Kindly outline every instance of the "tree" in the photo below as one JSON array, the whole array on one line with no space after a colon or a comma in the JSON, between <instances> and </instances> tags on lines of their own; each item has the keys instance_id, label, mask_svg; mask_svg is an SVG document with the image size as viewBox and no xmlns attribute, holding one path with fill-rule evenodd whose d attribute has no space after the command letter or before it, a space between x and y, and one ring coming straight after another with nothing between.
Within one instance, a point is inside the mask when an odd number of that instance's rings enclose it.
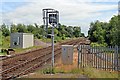
<instances>
[{"instance_id":1,"label":"tree","mask_svg":"<svg viewBox=\"0 0 120 80\"><path fill-rule=\"evenodd\" d=\"M32 25L28 25L27 27L27 31L31 33L33 33L34 30L35 32L35 27Z\"/></svg>"},{"instance_id":2,"label":"tree","mask_svg":"<svg viewBox=\"0 0 120 80\"><path fill-rule=\"evenodd\" d=\"M114 18L113 16L109 22L109 29L111 36L110 35L111 39L110 45L111 44L116 45L120 45L120 34L119 29L120 31L119 25L118 18L119 20L118 16L114 16Z\"/></svg>"},{"instance_id":3,"label":"tree","mask_svg":"<svg viewBox=\"0 0 120 80\"><path fill-rule=\"evenodd\" d=\"M2 46L2 42L3 38L2 39L3 35L2 37L2 32L0 28L0 48Z\"/></svg>"},{"instance_id":4,"label":"tree","mask_svg":"<svg viewBox=\"0 0 120 80\"><path fill-rule=\"evenodd\" d=\"M67 36L67 37L72 38L74 34L73 33L74 31L72 26L69 26L67 27L66 28L67 33L68 31Z\"/></svg>"},{"instance_id":5,"label":"tree","mask_svg":"<svg viewBox=\"0 0 120 80\"><path fill-rule=\"evenodd\" d=\"M57 35L58 33L58 32L57 28L54 28L54 34Z\"/></svg>"},{"instance_id":6,"label":"tree","mask_svg":"<svg viewBox=\"0 0 120 80\"><path fill-rule=\"evenodd\" d=\"M88 33L89 38L92 42L96 42L101 44L108 43L106 44L110 46L111 45L120 45L120 32L119 21L118 23L119 19L118 16L113 16L109 22L110 23L102 22L98 21L98 20L95 22L91 22L90 27Z\"/></svg>"},{"instance_id":7,"label":"tree","mask_svg":"<svg viewBox=\"0 0 120 80\"><path fill-rule=\"evenodd\" d=\"M39 25L35 23L36 24L32 25L28 24L30 25L18 24L14 25L16 24L11 24L11 30L10 28L11 32L12 33L18 32L23 33L33 33L35 38L36 38L40 39L45 37L46 33L44 25L39 26ZM58 41L60 40L58 39L63 39L63 40L67 38L77 37L82 36L84 36L83 32L81 35L81 31L80 27L76 27L63 25L59 24L59 27L55 28L54 29L54 33L57 40ZM4 24L0 27L2 28L3 36L9 36L10 33L9 30L5 24ZM48 32L47 30L48 34L51 34L52 30L52 28L50 27L48 27ZM47 35L47 38L51 38L51 36L48 37Z\"/></svg>"},{"instance_id":8,"label":"tree","mask_svg":"<svg viewBox=\"0 0 120 80\"><path fill-rule=\"evenodd\" d=\"M26 26L23 24L18 24L17 27L17 31L19 32L26 33L27 31Z\"/></svg>"},{"instance_id":9,"label":"tree","mask_svg":"<svg viewBox=\"0 0 120 80\"><path fill-rule=\"evenodd\" d=\"M9 30L5 24L2 24L1 27L2 35L6 37L10 35L10 31Z\"/></svg>"},{"instance_id":10,"label":"tree","mask_svg":"<svg viewBox=\"0 0 120 80\"><path fill-rule=\"evenodd\" d=\"M79 27L75 27L73 28L74 32L73 33L75 37L80 37L81 35L81 28Z\"/></svg>"},{"instance_id":11,"label":"tree","mask_svg":"<svg viewBox=\"0 0 120 80\"><path fill-rule=\"evenodd\" d=\"M15 24L12 24L11 27L10 32L11 30L11 34L12 33L18 32L17 27Z\"/></svg>"}]
</instances>

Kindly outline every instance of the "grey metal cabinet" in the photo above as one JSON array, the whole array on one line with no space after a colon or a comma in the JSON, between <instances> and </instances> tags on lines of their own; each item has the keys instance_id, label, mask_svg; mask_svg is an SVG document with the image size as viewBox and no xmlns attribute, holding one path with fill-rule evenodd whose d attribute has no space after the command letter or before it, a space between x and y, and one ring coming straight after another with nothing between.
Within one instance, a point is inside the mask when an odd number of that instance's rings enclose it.
<instances>
[{"instance_id":1,"label":"grey metal cabinet","mask_svg":"<svg viewBox=\"0 0 120 80\"><path fill-rule=\"evenodd\" d=\"M73 47L74 49L73 45L62 45L62 63L68 65L73 64Z\"/></svg>"}]
</instances>

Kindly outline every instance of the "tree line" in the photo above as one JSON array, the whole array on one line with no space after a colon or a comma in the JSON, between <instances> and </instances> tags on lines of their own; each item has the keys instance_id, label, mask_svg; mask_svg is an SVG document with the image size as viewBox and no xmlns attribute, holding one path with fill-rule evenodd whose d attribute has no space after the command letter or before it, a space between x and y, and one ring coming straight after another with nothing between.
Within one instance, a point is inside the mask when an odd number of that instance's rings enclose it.
<instances>
[{"instance_id":1,"label":"tree line","mask_svg":"<svg viewBox=\"0 0 120 80\"><path fill-rule=\"evenodd\" d=\"M97 44L102 44L106 46L116 45L120 46L120 19L119 21L120 16L116 16L114 15L110 20L109 22L101 22L98 20L94 22L92 22L90 23L90 27L88 32L88 36L91 41L92 42L99 43Z\"/></svg>"},{"instance_id":2,"label":"tree line","mask_svg":"<svg viewBox=\"0 0 120 80\"><path fill-rule=\"evenodd\" d=\"M120 46L120 17L119 15L115 15L108 21L110 22L102 22L98 20L94 22L92 22L90 23L90 27L88 33L88 37L90 41L91 39L91 42L97 44L95 43L105 46L117 45ZM35 38L39 39L44 38L46 33L45 33L46 31L44 26L43 25L39 25L35 23L34 25L30 25L18 24L17 25L13 24L9 26L10 27L10 31L9 29L7 25L5 24L3 24L0 26L2 31L2 35L5 37L9 36L11 32L12 33L17 32L29 33L33 33ZM84 35L85 34L81 33L81 28L77 26L71 26L61 25L60 23L59 27L58 27L54 29L55 35L55 39L58 40L60 39L63 40L67 38L82 37L84 37ZM49 27L47 32L49 33L47 34L51 34L52 29L53 28ZM46 36L49 38L50 38L50 36Z\"/></svg>"},{"instance_id":3,"label":"tree line","mask_svg":"<svg viewBox=\"0 0 120 80\"><path fill-rule=\"evenodd\" d=\"M10 33L20 32L25 33L30 33L34 34L34 37L38 39L44 38L46 33L45 27L43 25L39 25L35 23L34 25L28 25L20 24L14 25L16 24L12 24L9 26L10 28L10 30L9 30L8 25L4 24L1 25L2 35L5 37L10 36ZM61 25L60 23L59 27L58 27L54 29L54 33L56 37L54 38L65 40L63 39L70 38L79 37L83 37L84 35L85 34L81 33L81 28L77 26L71 26ZM50 34L51 34L52 28L50 27L48 27L47 33ZM50 38L50 36L46 36L49 38Z\"/></svg>"}]
</instances>

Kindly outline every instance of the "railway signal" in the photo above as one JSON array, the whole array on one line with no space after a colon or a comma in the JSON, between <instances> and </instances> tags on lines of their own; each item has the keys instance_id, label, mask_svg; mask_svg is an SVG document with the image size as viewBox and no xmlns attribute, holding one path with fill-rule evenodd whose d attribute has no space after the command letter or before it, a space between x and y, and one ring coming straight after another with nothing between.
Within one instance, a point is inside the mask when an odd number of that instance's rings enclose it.
<instances>
[{"instance_id":1,"label":"railway signal","mask_svg":"<svg viewBox=\"0 0 120 80\"><path fill-rule=\"evenodd\" d=\"M59 22L59 12L57 10L49 8L45 9L43 9L43 20L45 28L46 33L46 37L47 39L48 32L48 28L49 26L52 27L52 35L51 33L52 41L52 67L54 67L54 27L57 27Z\"/></svg>"}]
</instances>

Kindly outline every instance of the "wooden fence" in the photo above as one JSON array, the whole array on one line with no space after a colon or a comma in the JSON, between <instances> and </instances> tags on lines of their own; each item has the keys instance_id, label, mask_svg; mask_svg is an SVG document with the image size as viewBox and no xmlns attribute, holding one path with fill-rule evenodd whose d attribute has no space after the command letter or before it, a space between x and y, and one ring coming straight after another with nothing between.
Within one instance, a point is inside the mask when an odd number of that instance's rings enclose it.
<instances>
[{"instance_id":1,"label":"wooden fence","mask_svg":"<svg viewBox=\"0 0 120 80\"><path fill-rule=\"evenodd\" d=\"M89 45L79 45L78 48L78 67L86 67L88 65L94 68L98 69L114 71L119 71L120 69L120 57L119 57L120 55L118 51L119 50L118 46L101 47L97 47L97 46L92 47Z\"/></svg>"}]
</instances>

